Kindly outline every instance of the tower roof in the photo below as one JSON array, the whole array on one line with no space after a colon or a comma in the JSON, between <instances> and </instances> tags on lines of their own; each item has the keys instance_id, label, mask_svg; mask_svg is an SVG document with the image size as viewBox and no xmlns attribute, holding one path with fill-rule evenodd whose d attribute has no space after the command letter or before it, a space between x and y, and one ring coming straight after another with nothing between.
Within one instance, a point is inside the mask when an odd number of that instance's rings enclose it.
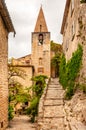
<instances>
[{"instance_id":1,"label":"tower roof","mask_svg":"<svg viewBox=\"0 0 86 130\"><path fill-rule=\"evenodd\" d=\"M45 19L42 7L41 6L39 13L36 24L34 31L35 32L48 32L48 30Z\"/></svg>"}]
</instances>

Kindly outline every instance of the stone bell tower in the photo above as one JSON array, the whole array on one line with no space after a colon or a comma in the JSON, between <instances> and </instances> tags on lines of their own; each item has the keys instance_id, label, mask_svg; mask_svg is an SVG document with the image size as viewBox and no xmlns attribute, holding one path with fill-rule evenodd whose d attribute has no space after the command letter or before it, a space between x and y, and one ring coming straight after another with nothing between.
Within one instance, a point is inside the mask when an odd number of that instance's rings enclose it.
<instances>
[{"instance_id":1,"label":"stone bell tower","mask_svg":"<svg viewBox=\"0 0 86 130\"><path fill-rule=\"evenodd\" d=\"M41 75L39 74L44 75L48 75L46 76L50 77L50 32L48 32L48 30L45 19L42 7L41 6L39 13L36 24L34 31L32 34L32 63L33 65L35 70L34 75Z\"/></svg>"}]
</instances>

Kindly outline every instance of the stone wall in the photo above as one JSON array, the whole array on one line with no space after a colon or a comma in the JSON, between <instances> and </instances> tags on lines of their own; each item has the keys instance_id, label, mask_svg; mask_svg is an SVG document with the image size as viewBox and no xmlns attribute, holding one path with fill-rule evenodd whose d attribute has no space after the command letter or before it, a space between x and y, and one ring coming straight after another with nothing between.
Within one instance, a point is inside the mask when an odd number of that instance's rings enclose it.
<instances>
[{"instance_id":1,"label":"stone wall","mask_svg":"<svg viewBox=\"0 0 86 130\"><path fill-rule=\"evenodd\" d=\"M25 65L21 66L11 66L14 67L15 70L15 67L21 72L22 70L23 78L18 76L14 76L13 78L17 81L23 85L24 89L30 87L32 84L32 80L31 79L33 76L33 67L31 66L23 66Z\"/></svg>"},{"instance_id":2,"label":"stone wall","mask_svg":"<svg viewBox=\"0 0 86 130\"><path fill-rule=\"evenodd\" d=\"M72 53L77 49L78 41L77 36L79 28L78 29L78 24L79 12L79 8L80 4L79 0L74 0L74 9L72 6L72 2L70 2L68 13L67 17L66 15L67 19L66 17L66 22L64 26L63 39L63 50L65 54L67 61L72 57Z\"/></svg>"},{"instance_id":3,"label":"stone wall","mask_svg":"<svg viewBox=\"0 0 86 130\"><path fill-rule=\"evenodd\" d=\"M34 66L35 72L34 74L37 75L43 74L44 75L48 75L46 76L50 77L50 33L48 32L44 32L42 33L44 37L44 40L43 45L39 45L39 43L38 39L39 33L34 33L33 31L32 36L32 65ZM42 60L40 65L39 61L40 57ZM38 69L43 68L40 70Z\"/></svg>"},{"instance_id":4,"label":"stone wall","mask_svg":"<svg viewBox=\"0 0 86 130\"><path fill-rule=\"evenodd\" d=\"M82 66L80 73L80 82L84 83L85 85L86 83L86 3L82 4L81 3L79 14L79 21L78 19L79 27L79 31L78 35L79 33L78 37L78 41L82 44L83 48L83 53Z\"/></svg>"},{"instance_id":5,"label":"stone wall","mask_svg":"<svg viewBox=\"0 0 86 130\"><path fill-rule=\"evenodd\" d=\"M68 101L66 99L65 102L64 108L65 112L65 119L64 123L65 127L65 130L71 130L69 129L74 130L86 130L86 95L81 92L77 91L79 92L76 92L72 99Z\"/></svg>"},{"instance_id":6,"label":"stone wall","mask_svg":"<svg viewBox=\"0 0 86 130\"><path fill-rule=\"evenodd\" d=\"M7 42L8 40L8 34L5 27L1 17L0 15L0 130L2 130L6 128L8 124L8 77L7 60L8 54L7 56L8 46Z\"/></svg>"},{"instance_id":7,"label":"stone wall","mask_svg":"<svg viewBox=\"0 0 86 130\"><path fill-rule=\"evenodd\" d=\"M72 5L71 1L69 7L68 11L68 15L66 17L66 22L64 26L63 37L63 50L67 61L71 58L73 53L77 48L78 44L81 44L83 48L83 55L82 66L80 74L80 82L82 82L86 83L86 79L85 81L86 77L86 12L85 14L86 10L86 3L80 3L80 0L76 0L75 2L74 0L74 5L72 9Z\"/></svg>"}]
</instances>

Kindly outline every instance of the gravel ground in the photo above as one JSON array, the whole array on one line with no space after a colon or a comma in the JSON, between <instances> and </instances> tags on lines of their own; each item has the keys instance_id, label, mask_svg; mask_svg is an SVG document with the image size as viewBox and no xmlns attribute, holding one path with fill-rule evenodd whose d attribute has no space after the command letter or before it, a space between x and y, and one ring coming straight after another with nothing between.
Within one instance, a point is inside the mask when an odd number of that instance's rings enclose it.
<instances>
[{"instance_id":1,"label":"gravel ground","mask_svg":"<svg viewBox=\"0 0 86 130\"><path fill-rule=\"evenodd\" d=\"M29 118L28 116L24 115L23 116L13 117L15 118L11 121L10 122L10 127L5 130L36 130L36 124L32 123L30 123Z\"/></svg>"}]
</instances>

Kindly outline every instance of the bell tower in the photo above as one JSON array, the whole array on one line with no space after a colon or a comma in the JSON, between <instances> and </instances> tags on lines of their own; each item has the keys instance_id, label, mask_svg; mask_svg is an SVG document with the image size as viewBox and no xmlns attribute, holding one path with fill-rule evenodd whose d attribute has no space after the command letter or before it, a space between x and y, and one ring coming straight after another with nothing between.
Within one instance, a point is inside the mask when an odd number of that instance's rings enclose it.
<instances>
[{"instance_id":1,"label":"bell tower","mask_svg":"<svg viewBox=\"0 0 86 130\"><path fill-rule=\"evenodd\" d=\"M39 12L35 28L33 33L32 34L32 63L33 65L35 70L34 74L37 75L41 75L39 74L44 75L48 75L46 76L50 77L50 32L48 32L48 30L45 19L42 7L41 7Z\"/></svg>"}]
</instances>

